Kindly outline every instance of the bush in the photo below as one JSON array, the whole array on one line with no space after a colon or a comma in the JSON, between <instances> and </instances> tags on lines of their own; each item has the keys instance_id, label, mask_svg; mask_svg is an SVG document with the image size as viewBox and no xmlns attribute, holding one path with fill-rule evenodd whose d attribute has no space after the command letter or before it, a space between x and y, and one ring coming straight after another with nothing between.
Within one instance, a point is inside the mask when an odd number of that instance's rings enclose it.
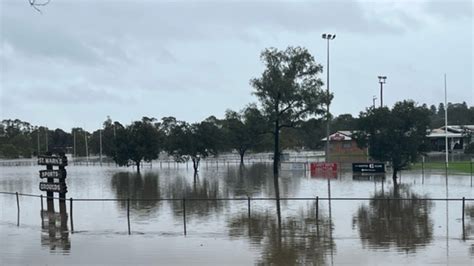
<instances>
[{"instance_id":1,"label":"bush","mask_svg":"<svg viewBox=\"0 0 474 266\"><path fill-rule=\"evenodd\" d=\"M467 154L474 154L474 142L469 144L468 144L464 150L464 153Z\"/></svg>"}]
</instances>

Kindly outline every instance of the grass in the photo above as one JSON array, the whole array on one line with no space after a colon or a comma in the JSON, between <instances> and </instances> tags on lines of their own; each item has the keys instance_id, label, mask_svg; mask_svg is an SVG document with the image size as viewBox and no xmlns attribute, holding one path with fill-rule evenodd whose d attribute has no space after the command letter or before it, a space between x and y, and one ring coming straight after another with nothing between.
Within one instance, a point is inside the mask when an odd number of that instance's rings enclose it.
<instances>
[{"instance_id":1,"label":"grass","mask_svg":"<svg viewBox=\"0 0 474 266\"><path fill-rule=\"evenodd\" d=\"M449 162L448 167L448 171L451 172L455 172L470 173L471 171L471 162L469 161L462 161L458 162ZM443 162L425 162L424 165L424 169L427 170L445 170L445 163ZM422 169L422 163L416 163L410 168L413 169ZM473 164L473 173L474 171L474 162Z\"/></svg>"}]
</instances>

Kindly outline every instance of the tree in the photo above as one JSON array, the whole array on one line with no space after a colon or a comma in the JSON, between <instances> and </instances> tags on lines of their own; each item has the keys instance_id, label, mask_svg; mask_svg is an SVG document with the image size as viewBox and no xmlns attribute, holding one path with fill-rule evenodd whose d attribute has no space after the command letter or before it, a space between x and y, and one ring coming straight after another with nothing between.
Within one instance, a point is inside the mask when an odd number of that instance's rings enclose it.
<instances>
[{"instance_id":1,"label":"tree","mask_svg":"<svg viewBox=\"0 0 474 266\"><path fill-rule=\"evenodd\" d=\"M222 133L215 119L209 118L199 123L196 123L191 125L183 121L178 121L173 117L164 117L160 126L161 130L166 133L166 141L165 148L168 153L174 157L176 161L181 162L185 161L191 158L195 174L197 174L201 158L203 158L217 154L218 147L221 147L221 139Z\"/></svg>"},{"instance_id":2,"label":"tree","mask_svg":"<svg viewBox=\"0 0 474 266\"><path fill-rule=\"evenodd\" d=\"M83 156L87 156L86 151L86 138L88 139L90 134L88 132L81 128L73 128L71 129L72 141L72 145L74 150L74 145L75 147L75 151L73 150L73 154L75 156L79 156L77 157ZM89 147L89 143L87 143L88 148Z\"/></svg>"},{"instance_id":3,"label":"tree","mask_svg":"<svg viewBox=\"0 0 474 266\"><path fill-rule=\"evenodd\" d=\"M332 123L331 128L335 131L344 130L348 130L350 131L355 129L356 127L357 119L355 118L350 114L341 114L332 120L331 125Z\"/></svg>"},{"instance_id":4,"label":"tree","mask_svg":"<svg viewBox=\"0 0 474 266\"><path fill-rule=\"evenodd\" d=\"M407 167L410 163L415 162L420 154L426 151L428 147L426 137L430 124L428 108L417 107L413 101L403 101L395 104L391 111L387 107L379 108L370 108L365 112L361 112L359 119L359 127L360 131L354 135L359 147L364 148L368 147L369 155L375 160L391 162L393 170L393 180L396 185L398 171Z\"/></svg>"},{"instance_id":5,"label":"tree","mask_svg":"<svg viewBox=\"0 0 474 266\"><path fill-rule=\"evenodd\" d=\"M140 164L142 160L148 162L154 159L157 159L161 148L161 138L160 133L153 123L156 120L153 118L143 117L141 121L136 121L125 128L116 128L116 152L114 159L117 164L121 166L129 166L129 161L133 161L137 168L137 172L140 173Z\"/></svg>"},{"instance_id":6,"label":"tree","mask_svg":"<svg viewBox=\"0 0 474 266\"><path fill-rule=\"evenodd\" d=\"M266 132L265 121L261 113L255 105L250 105L239 113L227 109L223 123L223 127L228 145L231 149L235 149L240 155L240 163L244 164L244 156L247 151L256 148L261 143L265 130Z\"/></svg>"},{"instance_id":7,"label":"tree","mask_svg":"<svg viewBox=\"0 0 474 266\"><path fill-rule=\"evenodd\" d=\"M50 142L48 143L51 151L60 152L66 152L67 148L72 146L73 138L72 140L72 135L66 132L61 129L57 128L56 130L50 132L49 136Z\"/></svg>"},{"instance_id":8,"label":"tree","mask_svg":"<svg viewBox=\"0 0 474 266\"><path fill-rule=\"evenodd\" d=\"M32 147L32 143L31 134L34 128L27 122L22 121L18 119L10 120L12 119L6 119L1 121L0 126L0 157L11 158L15 158L22 157L27 158L31 157L33 151Z\"/></svg>"},{"instance_id":9,"label":"tree","mask_svg":"<svg viewBox=\"0 0 474 266\"><path fill-rule=\"evenodd\" d=\"M313 57L305 48L297 47L288 47L285 51L280 51L274 48L265 49L261 54L261 59L265 65L265 69L260 78L255 78L250 81L255 90L254 93L259 100L262 107L262 112L268 121L272 126L272 133L274 137L274 142L273 171L277 177L280 158L280 129L293 127L299 122L311 115L316 114L323 114L322 104L327 104L331 97L323 92L321 88L323 83L318 76L322 71L322 66L316 63Z\"/></svg>"}]
</instances>

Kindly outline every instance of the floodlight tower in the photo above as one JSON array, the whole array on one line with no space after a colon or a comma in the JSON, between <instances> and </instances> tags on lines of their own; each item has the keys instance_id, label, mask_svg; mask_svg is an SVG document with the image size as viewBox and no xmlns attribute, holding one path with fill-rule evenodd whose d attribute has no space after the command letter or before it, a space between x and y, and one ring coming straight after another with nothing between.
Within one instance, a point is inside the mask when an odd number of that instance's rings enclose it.
<instances>
[{"instance_id":1,"label":"floodlight tower","mask_svg":"<svg viewBox=\"0 0 474 266\"><path fill-rule=\"evenodd\" d=\"M326 69L327 75L326 83L327 95L327 114L326 112L327 118L326 137L325 158L327 163L329 160L329 144L330 124L330 114L329 109L330 105L329 96L330 98L329 81L329 56L330 52L329 48L330 40L334 40L336 36L335 34L328 34L324 33L326 34L322 34L322 38L327 40L327 65Z\"/></svg>"},{"instance_id":2,"label":"floodlight tower","mask_svg":"<svg viewBox=\"0 0 474 266\"><path fill-rule=\"evenodd\" d=\"M380 107L383 107L383 84L387 83L386 82L386 78L388 77L384 76L378 76L379 81L380 85Z\"/></svg>"}]
</instances>

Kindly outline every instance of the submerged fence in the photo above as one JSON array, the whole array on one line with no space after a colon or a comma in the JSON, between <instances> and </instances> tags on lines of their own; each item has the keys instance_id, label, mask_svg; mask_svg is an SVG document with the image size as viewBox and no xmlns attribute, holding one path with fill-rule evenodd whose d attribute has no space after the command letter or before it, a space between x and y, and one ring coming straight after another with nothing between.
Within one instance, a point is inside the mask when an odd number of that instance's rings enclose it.
<instances>
[{"instance_id":1,"label":"submerged fence","mask_svg":"<svg viewBox=\"0 0 474 266\"><path fill-rule=\"evenodd\" d=\"M0 192L0 194L16 196L17 212L17 226L20 226L20 204L19 197L33 197L40 198L41 204L41 211L42 217L44 211L43 202L45 198L48 203L48 210L50 210L50 205L54 206L52 201L55 199L59 200L61 213L66 211L66 202L69 201L69 212L71 233L74 233L73 210L73 202L127 202L127 220L128 234L132 234L130 219L130 202L153 202L168 201L181 202L183 214L183 234L187 235L186 218L186 201L234 201L247 202L248 217L251 218L251 201L315 201L315 214L316 224L319 220L319 201L385 201L389 209L391 201L434 201L457 202L461 202L462 218L462 228L464 233L465 223L465 205L466 201L474 201L474 198L397 198L383 197L377 198L355 197L318 197L320 196L310 197L251 197L223 198L151 198L147 199L127 198L111 198L107 199L93 198L82 198L76 199L70 198L48 197L41 195L28 194L15 192Z\"/></svg>"}]
</instances>

